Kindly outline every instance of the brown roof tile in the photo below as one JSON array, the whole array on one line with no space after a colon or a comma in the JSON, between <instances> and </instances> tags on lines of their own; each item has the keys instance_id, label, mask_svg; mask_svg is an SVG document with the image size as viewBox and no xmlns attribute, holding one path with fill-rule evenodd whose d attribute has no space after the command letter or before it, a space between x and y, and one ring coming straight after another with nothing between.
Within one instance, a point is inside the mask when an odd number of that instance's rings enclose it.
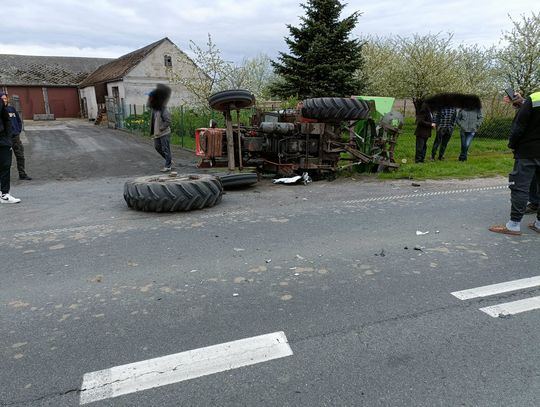
<instances>
[{"instance_id":1,"label":"brown roof tile","mask_svg":"<svg viewBox=\"0 0 540 407\"><path fill-rule=\"evenodd\" d=\"M79 87L83 88L84 87L91 86L98 83L109 82L120 80L133 68L139 63L158 46L169 39L166 37L160 40L118 58L100 67L80 83Z\"/></svg>"},{"instance_id":2,"label":"brown roof tile","mask_svg":"<svg viewBox=\"0 0 540 407\"><path fill-rule=\"evenodd\" d=\"M102 58L67 57L45 56L39 56L0 54L0 85L5 86L76 86L100 66L109 62L112 59Z\"/></svg>"}]
</instances>

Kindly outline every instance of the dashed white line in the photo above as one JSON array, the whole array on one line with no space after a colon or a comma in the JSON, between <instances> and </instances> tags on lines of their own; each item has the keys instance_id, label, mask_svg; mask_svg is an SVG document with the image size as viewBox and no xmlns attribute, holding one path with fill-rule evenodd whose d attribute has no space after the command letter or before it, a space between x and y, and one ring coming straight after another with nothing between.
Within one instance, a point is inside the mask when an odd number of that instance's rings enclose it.
<instances>
[{"instance_id":1,"label":"dashed white line","mask_svg":"<svg viewBox=\"0 0 540 407\"><path fill-rule=\"evenodd\" d=\"M515 280L507 282L489 285L460 291L450 293L459 299L464 300L481 297L485 297L508 292L540 286L540 276L537 276L529 278Z\"/></svg>"},{"instance_id":2,"label":"dashed white line","mask_svg":"<svg viewBox=\"0 0 540 407\"><path fill-rule=\"evenodd\" d=\"M93 230L105 228L108 226L106 225L91 225L89 226L84 226L68 228L45 230L26 232L17 233L13 236L18 237L37 236L41 235L50 234L64 233L77 232Z\"/></svg>"},{"instance_id":3,"label":"dashed white line","mask_svg":"<svg viewBox=\"0 0 540 407\"><path fill-rule=\"evenodd\" d=\"M289 356L293 354L283 331L234 341L134 363L118 366L112 368L85 374L81 388L80 399L80 405L85 404L187 380Z\"/></svg>"},{"instance_id":4,"label":"dashed white line","mask_svg":"<svg viewBox=\"0 0 540 407\"><path fill-rule=\"evenodd\" d=\"M441 195L459 194L466 193L486 191L491 190L506 189L509 187L506 185L504 186L498 186L478 188L462 189L458 190L440 191L435 192L419 193L400 195L389 196L369 198L354 200L343 201L344 204L352 204L372 202L393 200L413 198L420 197L425 197Z\"/></svg>"}]
</instances>

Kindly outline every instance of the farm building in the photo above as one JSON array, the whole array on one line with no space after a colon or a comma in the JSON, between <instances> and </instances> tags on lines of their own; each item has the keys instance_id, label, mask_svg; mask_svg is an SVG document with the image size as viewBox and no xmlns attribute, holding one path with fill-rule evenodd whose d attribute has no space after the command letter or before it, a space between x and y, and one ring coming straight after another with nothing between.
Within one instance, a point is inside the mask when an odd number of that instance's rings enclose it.
<instances>
[{"instance_id":1,"label":"farm building","mask_svg":"<svg viewBox=\"0 0 540 407\"><path fill-rule=\"evenodd\" d=\"M79 87L83 117L90 119L96 119L101 109L106 108L109 121L114 120L114 115L121 117L134 113L141 113L147 101L148 93L159 83L164 83L172 88L172 95L169 105L176 106L187 103L192 98L191 94L183 85L172 83L170 78L175 75L195 75L197 68L193 61L166 37L158 41L116 59L100 67L81 82Z\"/></svg>"},{"instance_id":2,"label":"farm building","mask_svg":"<svg viewBox=\"0 0 540 407\"><path fill-rule=\"evenodd\" d=\"M0 54L0 90L7 93L10 97L18 99L24 119L66 117L80 117L80 107L78 89L78 84L100 66L112 60L103 58L59 57L42 56L14 55Z\"/></svg>"}]
</instances>

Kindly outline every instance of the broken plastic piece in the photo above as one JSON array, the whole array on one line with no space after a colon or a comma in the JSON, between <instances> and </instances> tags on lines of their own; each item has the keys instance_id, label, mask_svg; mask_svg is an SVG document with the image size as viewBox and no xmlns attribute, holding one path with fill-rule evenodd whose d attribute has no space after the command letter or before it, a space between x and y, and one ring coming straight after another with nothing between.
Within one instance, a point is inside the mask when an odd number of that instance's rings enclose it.
<instances>
[{"instance_id":1,"label":"broken plastic piece","mask_svg":"<svg viewBox=\"0 0 540 407\"><path fill-rule=\"evenodd\" d=\"M417 230L416 233L417 236L422 235L430 234L429 233L429 231L424 232Z\"/></svg>"}]
</instances>

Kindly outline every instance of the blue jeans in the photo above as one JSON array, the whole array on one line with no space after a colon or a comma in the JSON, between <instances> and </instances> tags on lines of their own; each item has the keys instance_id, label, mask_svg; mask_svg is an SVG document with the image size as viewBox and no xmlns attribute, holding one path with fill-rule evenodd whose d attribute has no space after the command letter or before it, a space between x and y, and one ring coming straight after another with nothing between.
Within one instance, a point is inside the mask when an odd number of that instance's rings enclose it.
<instances>
[{"instance_id":1,"label":"blue jeans","mask_svg":"<svg viewBox=\"0 0 540 407\"><path fill-rule=\"evenodd\" d=\"M468 150L475 135L475 132L466 132L462 130L460 131L461 139L461 152L459 156L459 161L463 161L467 160Z\"/></svg>"}]
</instances>

